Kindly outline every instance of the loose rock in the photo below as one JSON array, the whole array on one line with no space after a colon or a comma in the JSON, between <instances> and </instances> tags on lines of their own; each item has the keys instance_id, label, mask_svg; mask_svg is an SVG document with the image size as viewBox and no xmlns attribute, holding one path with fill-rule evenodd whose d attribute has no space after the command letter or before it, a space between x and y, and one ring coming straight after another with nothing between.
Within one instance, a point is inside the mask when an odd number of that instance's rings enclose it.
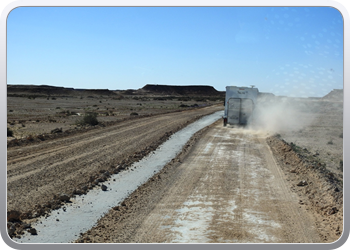
<instances>
[{"instance_id":1,"label":"loose rock","mask_svg":"<svg viewBox=\"0 0 350 250\"><path fill-rule=\"evenodd\" d=\"M59 197L60 201L66 202L70 200L69 196L66 194L61 194Z\"/></svg>"},{"instance_id":2,"label":"loose rock","mask_svg":"<svg viewBox=\"0 0 350 250\"><path fill-rule=\"evenodd\" d=\"M29 231L30 234L33 235L37 235L37 230L35 228L31 228Z\"/></svg>"},{"instance_id":3,"label":"loose rock","mask_svg":"<svg viewBox=\"0 0 350 250\"><path fill-rule=\"evenodd\" d=\"M12 211L8 211L7 214L7 221L10 221L19 220L20 214L20 212L16 210L10 210Z\"/></svg>"},{"instance_id":4,"label":"loose rock","mask_svg":"<svg viewBox=\"0 0 350 250\"><path fill-rule=\"evenodd\" d=\"M51 129L51 134L62 133L62 128L56 128L52 130Z\"/></svg>"},{"instance_id":5,"label":"loose rock","mask_svg":"<svg viewBox=\"0 0 350 250\"><path fill-rule=\"evenodd\" d=\"M335 207L332 208L328 211L328 215L331 215L336 213L337 211L338 213L338 209Z\"/></svg>"},{"instance_id":6,"label":"loose rock","mask_svg":"<svg viewBox=\"0 0 350 250\"><path fill-rule=\"evenodd\" d=\"M304 180L300 181L297 185L298 186L304 186L309 184Z\"/></svg>"},{"instance_id":7,"label":"loose rock","mask_svg":"<svg viewBox=\"0 0 350 250\"><path fill-rule=\"evenodd\" d=\"M7 223L8 234L11 236L15 233L16 229L15 225L11 223Z\"/></svg>"}]
</instances>

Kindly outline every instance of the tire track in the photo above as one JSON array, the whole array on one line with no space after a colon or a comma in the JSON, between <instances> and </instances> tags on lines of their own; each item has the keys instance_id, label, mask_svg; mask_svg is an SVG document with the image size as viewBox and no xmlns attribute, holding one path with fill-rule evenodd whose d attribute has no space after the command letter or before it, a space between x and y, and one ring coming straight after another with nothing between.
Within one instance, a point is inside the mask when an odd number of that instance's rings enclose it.
<instances>
[{"instance_id":1,"label":"tire track","mask_svg":"<svg viewBox=\"0 0 350 250\"><path fill-rule=\"evenodd\" d=\"M124 133L126 133L132 130L138 131L142 131L142 128L146 128L150 125L153 125L159 122L162 122L169 119L169 117L161 117L161 119L156 121L152 120L147 122L143 121L141 124L137 125L126 124L115 126L117 127L108 128L108 130L97 131L89 131L88 133L73 139L70 138L65 144L70 143L70 145L60 146L62 147L57 147L53 149L43 149L37 153L27 152L28 156L22 156L18 157L14 156L15 157L11 156L11 150L12 149L8 150L9 155L7 163L9 168L13 163L17 163L21 161L26 161L31 159L36 160L37 156L45 157L45 154L49 154L56 153L62 150L64 150L73 146L76 148L83 147L90 144L95 143L99 141L105 141L107 137L108 139L114 136L118 136ZM169 126L170 125L174 122L170 122ZM55 146L54 144L50 146ZM35 145L34 148L35 151Z\"/></svg>"},{"instance_id":2,"label":"tire track","mask_svg":"<svg viewBox=\"0 0 350 250\"><path fill-rule=\"evenodd\" d=\"M313 221L298 208L298 199L292 195L286 187L284 180L263 137L255 132L242 129L224 128L220 122L206 131L203 136L193 147L187 156L178 167L170 168L169 174L163 173L161 177L166 179L161 186L153 185L152 195L147 203L138 204L138 199L133 200L135 207L142 207L142 212L133 209L131 217L123 217L122 225L108 222L115 218L112 213L101 219L98 227L90 230L88 234L91 242L101 242L98 238L92 237L95 233L112 236L108 242L171 243L272 243L320 242L317 234L313 227ZM143 189L147 190L146 186L137 191L138 195L143 194ZM122 211L118 216L124 216ZM148 191L144 191L147 198Z\"/></svg>"},{"instance_id":3,"label":"tire track","mask_svg":"<svg viewBox=\"0 0 350 250\"><path fill-rule=\"evenodd\" d=\"M37 145L30 145L22 147L8 149L7 188L8 198L7 200L8 210L14 209L26 212L38 204L44 204L50 201L54 194L65 193L70 194L73 190L87 184L92 176L98 174L100 169L107 169L113 165L160 140L160 138L170 131L175 131L189 122L194 120L194 117L209 114L222 108L215 106L209 108L176 113L160 116L141 118L136 120L128 121L110 127L93 130L85 133L72 136L51 141L45 141ZM20 155L19 151L24 151Z\"/></svg>"},{"instance_id":4,"label":"tire track","mask_svg":"<svg viewBox=\"0 0 350 250\"><path fill-rule=\"evenodd\" d=\"M264 146L260 149L262 154L264 155L267 162L266 165L275 177L275 181L276 189L274 189L275 194L279 196L281 200L281 204L288 213L289 224L293 225L294 229L292 230L293 234L293 238L297 238L299 242L311 242L312 243L321 241L315 231L309 229L314 229L314 225L310 221L310 216L300 209L298 204L296 201L299 199L290 190L287 186L284 175L282 171L277 164L274 158L271 150L267 144L265 138L258 138L257 142Z\"/></svg>"}]
</instances>

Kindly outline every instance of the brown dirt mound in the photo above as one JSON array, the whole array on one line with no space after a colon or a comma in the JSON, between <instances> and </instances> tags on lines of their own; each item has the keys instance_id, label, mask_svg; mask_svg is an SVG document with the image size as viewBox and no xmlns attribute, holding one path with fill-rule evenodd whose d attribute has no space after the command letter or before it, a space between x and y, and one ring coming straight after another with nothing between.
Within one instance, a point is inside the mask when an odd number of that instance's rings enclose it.
<instances>
[{"instance_id":1,"label":"brown dirt mound","mask_svg":"<svg viewBox=\"0 0 350 250\"><path fill-rule=\"evenodd\" d=\"M311 211L315 218L319 233L324 242L334 242L341 236L343 228L343 179L341 174L337 175L327 170L325 164L321 163L318 158L307 150L299 147L292 143L288 143L276 137L268 137L267 141L277 161L284 173L291 186L291 190L298 194L300 198L300 205L304 206L307 210Z\"/></svg>"}]
</instances>

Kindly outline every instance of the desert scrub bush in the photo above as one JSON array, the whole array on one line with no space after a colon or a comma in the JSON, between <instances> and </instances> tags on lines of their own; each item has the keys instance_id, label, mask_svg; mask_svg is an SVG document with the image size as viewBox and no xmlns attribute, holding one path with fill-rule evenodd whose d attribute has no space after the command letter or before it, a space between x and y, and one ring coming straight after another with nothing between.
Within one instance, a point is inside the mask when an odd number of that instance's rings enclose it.
<instances>
[{"instance_id":1,"label":"desert scrub bush","mask_svg":"<svg viewBox=\"0 0 350 250\"><path fill-rule=\"evenodd\" d=\"M197 97L193 99L197 102L206 102L206 99L202 97Z\"/></svg>"},{"instance_id":2,"label":"desert scrub bush","mask_svg":"<svg viewBox=\"0 0 350 250\"><path fill-rule=\"evenodd\" d=\"M139 114L135 112L133 112L129 115L132 116L138 116Z\"/></svg>"},{"instance_id":3,"label":"desert scrub bush","mask_svg":"<svg viewBox=\"0 0 350 250\"><path fill-rule=\"evenodd\" d=\"M278 132L276 135L275 133L275 137L279 138L280 140L281 136Z\"/></svg>"},{"instance_id":4,"label":"desert scrub bush","mask_svg":"<svg viewBox=\"0 0 350 250\"><path fill-rule=\"evenodd\" d=\"M85 125L89 125L94 126L98 124L99 123L97 119L97 113L92 112L88 112L81 118L83 119L79 119L76 123L76 125L84 126Z\"/></svg>"},{"instance_id":5,"label":"desert scrub bush","mask_svg":"<svg viewBox=\"0 0 350 250\"><path fill-rule=\"evenodd\" d=\"M331 140L326 143L329 145L333 145L333 141Z\"/></svg>"},{"instance_id":6,"label":"desert scrub bush","mask_svg":"<svg viewBox=\"0 0 350 250\"><path fill-rule=\"evenodd\" d=\"M65 116L77 115L77 113L72 111L66 110L64 110L57 113Z\"/></svg>"},{"instance_id":7,"label":"desert scrub bush","mask_svg":"<svg viewBox=\"0 0 350 250\"><path fill-rule=\"evenodd\" d=\"M301 147L298 146L292 142L289 144L292 149L294 152L299 153L303 151Z\"/></svg>"},{"instance_id":8,"label":"desert scrub bush","mask_svg":"<svg viewBox=\"0 0 350 250\"><path fill-rule=\"evenodd\" d=\"M7 137L12 137L13 135L13 131L9 128L7 126Z\"/></svg>"},{"instance_id":9,"label":"desert scrub bush","mask_svg":"<svg viewBox=\"0 0 350 250\"><path fill-rule=\"evenodd\" d=\"M26 138L26 140L31 141L33 141L34 140L34 136L31 134L29 134Z\"/></svg>"},{"instance_id":10,"label":"desert scrub bush","mask_svg":"<svg viewBox=\"0 0 350 250\"><path fill-rule=\"evenodd\" d=\"M339 138L343 138L343 134L342 132L339 136Z\"/></svg>"},{"instance_id":11,"label":"desert scrub bush","mask_svg":"<svg viewBox=\"0 0 350 250\"><path fill-rule=\"evenodd\" d=\"M191 98L189 97L184 96L186 97L178 97L178 101L191 101Z\"/></svg>"},{"instance_id":12,"label":"desert scrub bush","mask_svg":"<svg viewBox=\"0 0 350 250\"><path fill-rule=\"evenodd\" d=\"M185 104L182 104L178 107L183 108L189 107L189 106Z\"/></svg>"}]
</instances>

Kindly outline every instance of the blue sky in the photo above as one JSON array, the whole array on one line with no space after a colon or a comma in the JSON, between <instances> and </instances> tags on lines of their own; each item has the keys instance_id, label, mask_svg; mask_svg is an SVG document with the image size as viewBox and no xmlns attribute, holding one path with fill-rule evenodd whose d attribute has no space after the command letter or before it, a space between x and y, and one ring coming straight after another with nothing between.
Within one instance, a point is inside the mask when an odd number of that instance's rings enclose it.
<instances>
[{"instance_id":1,"label":"blue sky","mask_svg":"<svg viewBox=\"0 0 350 250\"><path fill-rule=\"evenodd\" d=\"M228 85L243 86L255 85L260 91L289 96L322 96L334 89L343 88L343 21L340 11L330 7L131 7L21 7L10 12L7 21L7 84L29 84L61 86L74 88L131 89L141 88L146 84L191 85L210 85L221 91Z\"/></svg>"}]
</instances>

